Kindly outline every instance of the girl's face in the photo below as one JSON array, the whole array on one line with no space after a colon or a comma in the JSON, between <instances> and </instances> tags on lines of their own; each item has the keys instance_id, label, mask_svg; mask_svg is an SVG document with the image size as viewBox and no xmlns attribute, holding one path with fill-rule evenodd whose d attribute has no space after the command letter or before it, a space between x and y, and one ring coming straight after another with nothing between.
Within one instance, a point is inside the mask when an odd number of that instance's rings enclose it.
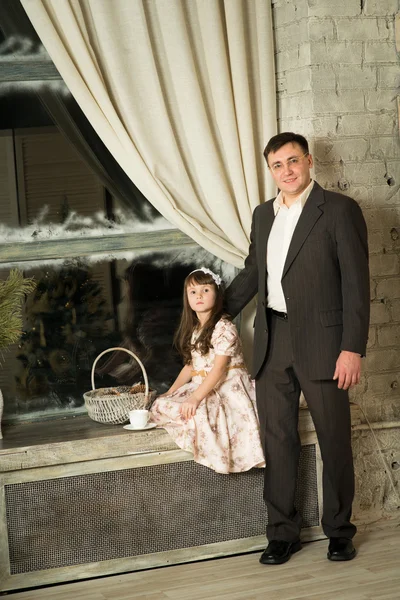
<instances>
[{"instance_id":1,"label":"girl's face","mask_svg":"<svg viewBox=\"0 0 400 600\"><path fill-rule=\"evenodd\" d=\"M208 316L215 304L216 298L216 292L215 285L209 284L200 284L190 283L187 287L187 295L190 308L195 312L201 321L203 321L204 317Z\"/></svg>"}]
</instances>

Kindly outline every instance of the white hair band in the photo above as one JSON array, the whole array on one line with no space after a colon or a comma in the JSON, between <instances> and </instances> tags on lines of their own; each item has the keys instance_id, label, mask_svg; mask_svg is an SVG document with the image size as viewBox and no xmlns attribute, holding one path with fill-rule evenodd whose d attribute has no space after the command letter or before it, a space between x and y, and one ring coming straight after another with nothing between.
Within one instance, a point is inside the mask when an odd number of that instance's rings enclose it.
<instances>
[{"instance_id":1,"label":"white hair band","mask_svg":"<svg viewBox=\"0 0 400 600\"><path fill-rule=\"evenodd\" d=\"M209 274L213 279L216 285L219 286L221 285L222 281L221 277L213 272L209 269L205 267L203 267L196 269L188 274L190 275L195 272L200 271L206 274Z\"/></svg>"}]
</instances>

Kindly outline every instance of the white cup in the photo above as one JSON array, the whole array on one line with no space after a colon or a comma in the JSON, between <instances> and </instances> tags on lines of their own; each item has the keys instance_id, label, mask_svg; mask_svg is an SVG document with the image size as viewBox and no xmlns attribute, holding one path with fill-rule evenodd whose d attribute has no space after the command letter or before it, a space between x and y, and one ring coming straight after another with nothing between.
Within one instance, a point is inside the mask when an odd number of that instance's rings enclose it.
<instances>
[{"instance_id":1,"label":"white cup","mask_svg":"<svg viewBox=\"0 0 400 600\"><path fill-rule=\"evenodd\" d=\"M144 409L145 410L133 410L129 412L129 417L130 423L134 428L141 429L145 427L147 425L149 417L149 411Z\"/></svg>"}]
</instances>

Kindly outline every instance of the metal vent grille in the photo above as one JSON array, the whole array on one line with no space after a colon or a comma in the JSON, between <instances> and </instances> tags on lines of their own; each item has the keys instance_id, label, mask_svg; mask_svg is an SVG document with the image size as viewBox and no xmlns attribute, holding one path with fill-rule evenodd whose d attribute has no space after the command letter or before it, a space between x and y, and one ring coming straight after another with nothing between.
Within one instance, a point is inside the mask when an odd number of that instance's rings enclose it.
<instances>
[{"instance_id":1,"label":"metal vent grille","mask_svg":"<svg viewBox=\"0 0 400 600\"><path fill-rule=\"evenodd\" d=\"M266 513L262 498L263 469L255 469L244 474L220 475L191 461L131 469L9 485L5 486L11 574L16 574L146 554L265 534ZM309 445L302 448L299 470L299 483L297 493L297 505L304 519L304 527L319 525L315 446Z\"/></svg>"}]
</instances>

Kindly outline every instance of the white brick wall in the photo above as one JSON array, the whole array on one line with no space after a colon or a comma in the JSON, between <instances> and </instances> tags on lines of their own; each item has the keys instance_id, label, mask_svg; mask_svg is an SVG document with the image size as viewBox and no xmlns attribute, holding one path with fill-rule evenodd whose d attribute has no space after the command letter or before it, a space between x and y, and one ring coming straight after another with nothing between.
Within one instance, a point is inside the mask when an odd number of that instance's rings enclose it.
<instances>
[{"instance_id":1,"label":"white brick wall","mask_svg":"<svg viewBox=\"0 0 400 600\"><path fill-rule=\"evenodd\" d=\"M342 114L347 113L360 112L364 110L364 98L362 94L355 94L353 90L347 90L328 93L324 90L314 92L313 97L313 110L314 114L325 114L340 113Z\"/></svg>"},{"instance_id":2,"label":"white brick wall","mask_svg":"<svg viewBox=\"0 0 400 600\"><path fill-rule=\"evenodd\" d=\"M334 0L334 2L331 0L308 0L309 10L309 15L312 16L322 17L335 15L338 16L358 16L360 12L360 2L356 0Z\"/></svg>"},{"instance_id":3,"label":"white brick wall","mask_svg":"<svg viewBox=\"0 0 400 600\"><path fill-rule=\"evenodd\" d=\"M365 42L365 61L369 63L374 62L385 63L389 63L393 62L394 44L394 40L379 42Z\"/></svg>"},{"instance_id":4,"label":"white brick wall","mask_svg":"<svg viewBox=\"0 0 400 600\"><path fill-rule=\"evenodd\" d=\"M310 50L312 62L316 64L328 64L339 65L353 64L360 65L362 61L363 46L363 42L353 42L332 40L324 42L317 41L312 43ZM314 22L314 27L318 27L317 22Z\"/></svg>"},{"instance_id":5,"label":"white brick wall","mask_svg":"<svg viewBox=\"0 0 400 600\"><path fill-rule=\"evenodd\" d=\"M336 22L337 39L345 41L352 40L361 40L359 41L371 40L381 41L391 39L393 34L393 24L385 18L370 18L346 19L338 18Z\"/></svg>"},{"instance_id":6,"label":"white brick wall","mask_svg":"<svg viewBox=\"0 0 400 600\"><path fill-rule=\"evenodd\" d=\"M308 18L308 5L307 0L297 0L294 2L291 0L277 0L276 2L272 1L272 5L274 13L274 20L276 27L280 27L284 25L290 24L294 21L299 21L303 18Z\"/></svg>"},{"instance_id":7,"label":"white brick wall","mask_svg":"<svg viewBox=\"0 0 400 600\"><path fill-rule=\"evenodd\" d=\"M400 298L400 278L389 278L379 282L377 288L376 293L378 297L383 297Z\"/></svg>"},{"instance_id":8,"label":"white brick wall","mask_svg":"<svg viewBox=\"0 0 400 600\"><path fill-rule=\"evenodd\" d=\"M375 90L367 91L364 93L365 101L365 108L369 111L378 111L387 109L392 108L395 112L396 108L396 94L395 90L391 89L379 89ZM398 138L390 138L392 144L394 145Z\"/></svg>"},{"instance_id":9,"label":"white brick wall","mask_svg":"<svg viewBox=\"0 0 400 600\"><path fill-rule=\"evenodd\" d=\"M332 140L328 143L324 143L318 151L318 159L325 163L326 162L338 162L342 160L346 162L351 161L365 161L369 148L369 140L362 138L350 138L346 140Z\"/></svg>"},{"instance_id":10,"label":"white brick wall","mask_svg":"<svg viewBox=\"0 0 400 600\"><path fill-rule=\"evenodd\" d=\"M342 65L336 70L337 78L337 84L340 89L360 89L369 90L377 86L377 80L378 72L375 66L366 66L362 64L355 66Z\"/></svg>"},{"instance_id":11,"label":"white brick wall","mask_svg":"<svg viewBox=\"0 0 400 600\"><path fill-rule=\"evenodd\" d=\"M398 0L365 0L363 14L369 16L393 16L399 9Z\"/></svg>"},{"instance_id":12,"label":"white brick wall","mask_svg":"<svg viewBox=\"0 0 400 600\"><path fill-rule=\"evenodd\" d=\"M378 70L378 84L379 88L388 88L395 89L399 87L400 83L400 75L398 65L389 65L381 66Z\"/></svg>"},{"instance_id":13,"label":"white brick wall","mask_svg":"<svg viewBox=\"0 0 400 600\"><path fill-rule=\"evenodd\" d=\"M278 92L279 131L298 131L309 139L315 162L315 177L324 187L348 194L358 201L363 210L369 231L371 281L371 323L368 355L365 360L362 385L353 390L353 398L362 405L371 420L400 420L400 141L397 105L400 88L400 57L395 48L394 18L400 7L400 0L276 0L273 4L277 58L277 76L286 83ZM393 505L393 497L377 460L376 472L369 474L373 482L375 475L380 487L381 507ZM360 445L361 463L375 453L371 442ZM367 488L361 480L357 484L368 505Z\"/></svg>"}]
</instances>

